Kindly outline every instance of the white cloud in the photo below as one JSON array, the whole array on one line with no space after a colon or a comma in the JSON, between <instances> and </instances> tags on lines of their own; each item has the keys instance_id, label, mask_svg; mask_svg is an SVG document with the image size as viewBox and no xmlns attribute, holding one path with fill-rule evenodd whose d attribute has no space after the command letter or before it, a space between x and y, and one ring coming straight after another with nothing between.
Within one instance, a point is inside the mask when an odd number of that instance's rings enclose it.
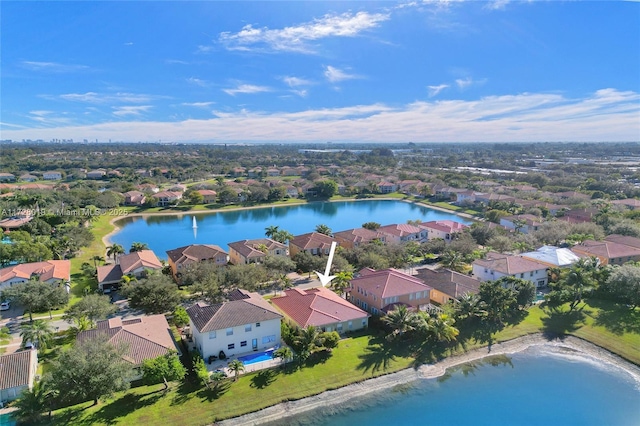
<instances>
[{"instance_id":1,"label":"white cloud","mask_svg":"<svg viewBox=\"0 0 640 426\"><path fill-rule=\"evenodd\" d=\"M132 42L125 42L124 45L127 46L131 46L135 44Z\"/></svg>"},{"instance_id":2,"label":"white cloud","mask_svg":"<svg viewBox=\"0 0 640 426\"><path fill-rule=\"evenodd\" d=\"M184 102L186 103L181 103L182 106L188 106L202 108L206 108L216 103L214 102L196 102L188 103Z\"/></svg>"},{"instance_id":3,"label":"white cloud","mask_svg":"<svg viewBox=\"0 0 640 426\"><path fill-rule=\"evenodd\" d=\"M503 10L507 7L505 6L510 3L510 0L492 0L494 1L489 1L485 4L484 8L491 10Z\"/></svg>"},{"instance_id":4,"label":"white cloud","mask_svg":"<svg viewBox=\"0 0 640 426\"><path fill-rule=\"evenodd\" d=\"M329 14L306 23L280 29L254 28L251 24L244 26L238 33L224 32L220 34L219 40L228 50L244 50L267 49L273 51L292 51L306 53L312 53L312 49L308 44L309 42L329 37L353 37L365 31L376 27L382 22L389 19L389 14L361 12L354 14L349 12L341 14Z\"/></svg>"},{"instance_id":5,"label":"white cloud","mask_svg":"<svg viewBox=\"0 0 640 426\"><path fill-rule=\"evenodd\" d=\"M151 106L146 105L144 106L127 106L113 107L113 114L119 117L130 116L139 116L143 113L149 110Z\"/></svg>"},{"instance_id":6,"label":"white cloud","mask_svg":"<svg viewBox=\"0 0 640 426\"><path fill-rule=\"evenodd\" d=\"M204 80L192 77L189 78L185 80L190 84L202 87L207 87L211 84L210 83Z\"/></svg>"},{"instance_id":7,"label":"white cloud","mask_svg":"<svg viewBox=\"0 0 640 426\"><path fill-rule=\"evenodd\" d=\"M165 63L170 64L175 64L188 65L189 63L189 62L181 60L171 59L167 59L166 58Z\"/></svg>"},{"instance_id":8,"label":"white cloud","mask_svg":"<svg viewBox=\"0 0 640 426\"><path fill-rule=\"evenodd\" d=\"M502 96L491 96L472 100L422 101L395 107L382 104L358 105L342 108L332 108L291 112L266 112L243 110L235 112L215 112L216 117L211 119L174 121L122 121L80 126L63 125L24 129L3 129L3 138L17 140L63 138L138 141L154 140L193 141L211 141L214 134L216 141L291 142L310 141L413 142L524 142L547 141L637 141L640 133L640 93L628 91L624 92L606 88L582 98L568 98L559 94L530 93ZM119 114L134 116L147 110L133 107ZM50 111L40 111L40 116L46 116Z\"/></svg>"},{"instance_id":9,"label":"white cloud","mask_svg":"<svg viewBox=\"0 0 640 426\"><path fill-rule=\"evenodd\" d=\"M155 96L144 94L138 94L125 92L109 93L85 92L87 93L75 93L63 94L59 96L62 99L68 101L99 104L108 103L146 103L155 98Z\"/></svg>"},{"instance_id":10,"label":"white cloud","mask_svg":"<svg viewBox=\"0 0 640 426\"><path fill-rule=\"evenodd\" d=\"M464 78L456 79L455 82L459 89L463 91L469 87L473 85L481 85L485 84L487 80L485 79L475 80L470 77L466 77Z\"/></svg>"},{"instance_id":11,"label":"white cloud","mask_svg":"<svg viewBox=\"0 0 640 426\"><path fill-rule=\"evenodd\" d=\"M324 75L330 82L334 83L346 80L353 79L361 78L360 76L353 74L349 74L339 69L332 66L326 66L325 68Z\"/></svg>"},{"instance_id":12,"label":"white cloud","mask_svg":"<svg viewBox=\"0 0 640 426\"><path fill-rule=\"evenodd\" d=\"M443 90L449 87L449 85L447 84L439 84L441 85L433 86L427 86L428 88L429 93L429 97L433 97L437 95Z\"/></svg>"},{"instance_id":13,"label":"white cloud","mask_svg":"<svg viewBox=\"0 0 640 426\"><path fill-rule=\"evenodd\" d=\"M264 86L253 85L247 84L239 84L236 88L222 89L225 93L234 96L237 94L249 94L265 92L269 92L272 90L268 87Z\"/></svg>"},{"instance_id":14,"label":"white cloud","mask_svg":"<svg viewBox=\"0 0 640 426\"><path fill-rule=\"evenodd\" d=\"M283 82L285 82L288 86L293 88L294 87L310 85L312 84L312 82L308 80L301 78L293 76L284 76L286 77L282 77Z\"/></svg>"},{"instance_id":15,"label":"white cloud","mask_svg":"<svg viewBox=\"0 0 640 426\"><path fill-rule=\"evenodd\" d=\"M53 62L27 61L22 61L21 65L26 68L35 71L51 72L60 73L74 72L78 71L87 70L90 68L88 66L76 64L64 64Z\"/></svg>"}]
</instances>

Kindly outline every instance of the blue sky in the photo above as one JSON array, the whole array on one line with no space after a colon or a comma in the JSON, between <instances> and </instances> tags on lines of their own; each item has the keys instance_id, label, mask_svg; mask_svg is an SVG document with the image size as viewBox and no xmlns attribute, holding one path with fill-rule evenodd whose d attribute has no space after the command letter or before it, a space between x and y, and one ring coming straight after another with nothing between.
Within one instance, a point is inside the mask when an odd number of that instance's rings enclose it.
<instances>
[{"instance_id":1,"label":"blue sky","mask_svg":"<svg viewBox=\"0 0 640 426\"><path fill-rule=\"evenodd\" d=\"M495 1L317 2L116 2L1 2L1 97L0 139L55 139L132 141L353 142L640 141L640 2Z\"/></svg>"}]
</instances>

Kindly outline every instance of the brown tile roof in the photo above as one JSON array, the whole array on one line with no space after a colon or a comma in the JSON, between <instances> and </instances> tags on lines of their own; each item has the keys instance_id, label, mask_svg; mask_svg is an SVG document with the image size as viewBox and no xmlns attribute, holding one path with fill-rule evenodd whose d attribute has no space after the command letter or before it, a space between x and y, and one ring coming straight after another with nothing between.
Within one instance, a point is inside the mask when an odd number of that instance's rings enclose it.
<instances>
[{"instance_id":1,"label":"brown tile roof","mask_svg":"<svg viewBox=\"0 0 640 426\"><path fill-rule=\"evenodd\" d=\"M141 267L151 269L161 269L163 265L152 250L143 250L141 251L119 256L118 259L123 276Z\"/></svg>"},{"instance_id":2,"label":"brown tile roof","mask_svg":"<svg viewBox=\"0 0 640 426\"><path fill-rule=\"evenodd\" d=\"M332 243L335 239L327 235L316 232L311 232L313 233L309 233L296 236L291 240L289 242L290 245L294 245L298 247L303 250L306 250L314 248L325 249L329 249Z\"/></svg>"},{"instance_id":3,"label":"brown tile roof","mask_svg":"<svg viewBox=\"0 0 640 426\"><path fill-rule=\"evenodd\" d=\"M489 252L484 259L479 259L474 261L473 264L481 266L499 272L509 275L534 271L547 268L547 266L538 262L520 257L521 256L512 256L493 252Z\"/></svg>"},{"instance_id":4,"label":"brown tile roof","mask_svg":"<svg viewBox=\"0 0 640 426\"><path fill-rule=\"evenodd\" d=\"M185 246L171 250L166 252L169 258L176 264L185 264L209 260L215 260L220 254L225 256L228 254L223 249L216 245L211 245L195 244L193 245Z\"/></svg>"},{"instance_id":5,"label":"brown tile roof","mask_svg":"<svg viewBox=\"0 0 640 426\"><path fill-rule=\"evenodd\" d=\"M630 236L626 236L615 234L605 237L605 241L607 241L625 245L636 248L640 249L640 238Z\"/></svg>"},{"instance_id":6,"label":"brown tile roof","mask_svg":"<svg viewBox=\"0 0 640 426\"><path fill-rule=\"evenodd\" d=\"M455 221L449 220L439 220L435 221L423 222L418 226L429 229L429 228L437 230L444 232L453 233L462 231L466 228L468 228L468 226Z\"/></svg>"},{"instance_id":7,"label":"brown tile roof","mask_svg":"<svg viewBox=\"0 0 640 426\"><path fill-rule=\"evenodd\" d=\"M258 293L243 292L249 298L228 301L224 303L209 305L201 303L197 303L188 308L187 311L195 327L201 332L206 332L224 329L236 326L281 318L283 317L265 300Z\"/></svg>"},{"instance_id":8,"label":"brown tile roof","mask_svg":"<svg viewBox=\"0 0 640 426\"><path fill-rule=\"evenodd\" d=\"M381 226L377 231L387 234L402 237L413 234L420 233L421 229L416 226L408 224L390 224L392 225Z\"/></svg>"},{"instance_id":9,"label":"brown tile roof","mask_svg":"<svg viewBox=\"0 0 640 426\"><path fill-rule=\"evenodd\" d=\"M625 199L621 200L616 200L612 201L612 204L624 205L631 208L636 209L640 208L640 200L636 199Z\"/></svg>"},{"instance_id":10,"label":"brown tile roof","mask_svg":"<svg viewBox=\"0 0 640 426\"><path fill-rule=\"evenodd\" d=\"M515 215L502 217L501 220L505 220L511 222L516 220L520 220L524 221L527 225L532 226L539 226L542 224L542 220L538 217L534 215L530 214L522 214L520 215Z\"/></svg>"},{"instance_id":11,"label":"brown tile roof","mask_svg":"<svg viewBox=\"0 0 640 426\"><path fill-rule=\"evenodd\" d=\"M425 268L418 270L418 277L420 278L431 287L456 299L466 293L470 293L474 294L478 293L481 282L473 277L446 269L441 269L436 271Z\"/></svg>"},{"instance_id":12,"label":"brown tile roof","mask_svg":"<svg viewBox=\"0 0 640 426\"><path fill-rule=\"evenodd\" d=\"M334 237L338 240L350 241L355 244L366 243L378 239L384 239L385 234L381 232L377 231L370 230L365 228L354 228L356 229L347 230L334 233Z\"/></svg>"},{"instance_id":13,"label":"brown tile roof","mask_svg":"<svg viewBox=\"0 0 640 426\"><path fill-rule=\"evenodd\" d=\"M31 366L32 362L38 362L31 357L37 357L37 350L27 350L5 355L0 355L0 389L8 389L18 387L32 385L34 378Z\"/></svg>"},{"instance_id":14,"label":"brown tile roof","mask_svg":"<svg viewBox=\"0 0 640 426\"><path fill-rule=\"evenodd\" d=\"M24 225L32 220L34 218L31 216L27 216L23 217L13 217L7 218L0 220L0 227L7 229L13 229L18 228Z\"/></svg>"},{"instance_id":15,"label":"brown tile roof","mask_svg":"<svg viewBox=\"0 0 640 426\"><path fill-rule=\"evenodd\" d=\"M121 268L119 264L110 264L112 265L97 266L97 277L98 283L110 282L119 281L122 277L122 272Z\"/></svg>"},{"instance_id":16,"label":"brown tile roof","mask_svg":"<svg viewBox=\"0 0 640 426\"><path fill-rule=\"evenodd\" d=\"M367 268L360 271L360 276L351 280L351 287L355 289L358 286L363 288L380 298L395 297L426 290L430 290L432 288L419 279L394 269L388 269L376 271Z\"/></svg>"},{"instance_id":17,"label":"brown tile roof","mask_svg":"<svg viewBox=\"0 0 640 426\"><path fill-rule=\"evenodd\" d=\"M66 281L70 280L70 260L51 260L47 261L28 263L16 265L0 269L0 284L14 278L23 278L27 280L33 275L38 275L40 281L47 281L52 279Z\"/></svg>"},{"instance_id":18,"label":"brown tile roof","mask_svg":"<svg viewBox=\"0 0 640 426\"><path fill-rule=\"evenodd\" d=\"M253 258L258 258L266 256L266 254L258 249L260 245L264 244L269 252L278 248L286 251L287 246L283 244L268 238L261 238L259 239L245 240L229 243L229 247L240 253L244 257L248 259Z\"/></svg>"},{"instance_id":19,"label":"brown tile roof","mask_svg":"<svg viewBox=\"0 0 640 426\"><path fill-rule=\"evenodd\" d=\"M107 336L109 342L118 345L123 344L127 348L123 358L134 365L140 365L144 360L155 358L171 351L178 351L172 336L170 328L164 315L152 315L123 321L120 317L97 322L97 329L84 331L78 334L77 339L80 344L89 343L94 339L100 336Z\"/></svg>"},{"instance_id":20,"label":"brown tile roof","mask_svg":"<svg viewBox=\"0 0 640 426\"><path fill-rule=\"evenodd\" d=\"M182 193L178 192L170 191L162 191L151 195L155 198L159 198L176 199L182 198Z\"/></svg>"},{"instance_id":21,"label":"brown tile roof","mask_svg":"<svg viewBox=\"0 0 640 426\"><path fill-rule=\"evenodd\" d=\"M579 244L573 247L572 251L593 256L598 256L610 259L640 256L640 249L635 247L611 241L600 241L586 240Z\"/></svg>"},{"instance_id":22,"label":"brown tile roof","mask_svg":"<svg viewBox=\"0 0 640 426\"><path fill-rule=\"evenodd\" d=\"M285 296L275 297L270 300L284 313L301 327L305 328L310 325L321 327L330 324L346 321L360 319L368 317L367 313L339 296L332 291L323 287L306 290L296 288L284 291Z\"/></svg>"}]
</instances>

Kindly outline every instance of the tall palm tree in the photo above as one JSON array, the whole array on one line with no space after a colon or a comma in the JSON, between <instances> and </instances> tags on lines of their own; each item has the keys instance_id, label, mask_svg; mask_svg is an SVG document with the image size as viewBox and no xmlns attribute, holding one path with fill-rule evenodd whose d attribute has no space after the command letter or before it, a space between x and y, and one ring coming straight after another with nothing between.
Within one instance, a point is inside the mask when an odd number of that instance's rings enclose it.
<instances>
[{"instance_id":1,"label":"tall palm tree","mask_svg":"<svg viewBox=\"0 0 640 426\"><path fill-rule=\"evenodd\" d=\"M17 410L11 415L19 420L21 424L36 424L47 407L53 394L46 386L44 382L36 382L32 389L25 389L21 394L20 398L14 403L14 406Z\"/></svg>"},{"instance_id":2,"label":"tall palm tree","mask_svg":"<svg viewBox=\"0 0 640 426\"><path fill-rule=\"evenodd\" d=\"M440 314L429 319L428 324L428 331L431 337L437 342L450 342L456 339L460 331L454 326L455 320L446 314Z\"/></svg>"},{"instance_id":3,"label":"tall palm tree","mask_svg":"<svg viewBox=\"0 0 640 426\"><path fill-rule=\"evenodd\" d=\"M330 227L325 224L320 224L316 226L315 231L322 234L327 235L331 235L332 233L332 231Z\"/></svg>"},{"instance_id":4,"label":"tall palm tree","mask_svg":"<svg viewBox=\"0 0 640 426\"><path fill-rule=\"evenodd\" d=\"M477 294L469 293L465 293L458 298L458 302L455 306L456 315L460 320L472 322L486 315L485 304L479 297Z\"/></svg>"},{"instance_id":5,"label":"tall palm tree","mask_svg":"<svg viewBox=\"0 0 640 426\"><path fill-rule=\"evenodd\" d=\"M299 349L298 357L302 360L306 360L315 348L321 345L320 338L320 329L311 325L301 330L296 339L296 344Z\"/></svg>"},{"instance_id":6,"label":"tall palm tree","mask_svg":"<svg viewBox=\"0 0 640 426\"><path fill-rule=\"evenodd\" d=\"M23 323L21 326L20 336L22 337L22 345L24 346L28 342L32 342L40 349L46 349L53 340L53 330L49 324L44 320L35 320L28 323Z\"/></svg>"},{"instance_id":7,"label":"tall palm tree","mask_svg":"<svg viewBox=\"0 0 640 426\"><path fill-rule=\"evenodd\" d=\"M234 373L234 381L237 381L238 377L240 373L241 372L245 371L245 367L243 363L240 361L236 359L229 362L227 368Z\"/></svg>"},{"instance_id":8,"label":"tall palm tree","mask_svg":"<svg viewBox=\"0 0 640 426\"><path fill-rule=\"evenodd\" d=\"M459 272L463 271L466 264L464 260L463 254L457 251L449 250L449 249L444 251L440 258L440 262L442 266L453 271Z\"/></svg>"},{"instance_id":9,"label":"tall palm tree","mask_svg":"<svg viewBox=\"0 0 640 426\"><path fill-rule=\"evenodd\" d=\"M283 368L285 364L289 359L293 358L293 352L290 347L286 346L283 346L273 352L272 356L273 358L277 358L282 360L282 366Z\"/></svg>"},{"instance_id":10,"label":"tall palm tree","mask_svg":"<svg viewBox=\"0 0 640 426\"><path fill-rule=\"evenodd\" d=\"M406 306L403 305L399 305L382 318L382 321L392 329L392 331L388 337L389 339L401 337L407 332L415 330L418 325L418 318L414 312L408 310Z\"/></svg>"},{"instance_id":11,"label":"tall palm tree","mask_svg":"<svg viewBox=\"0 0 640 426\"><path fill-rule=\"evenodd\" d=\"M347 271L343 271L336 273L335 278L331 282L331 287L337 294L341 296L345 294L347 289L350 285L350 282L353 278L353 272Z\"/></svg>"},{"instance_id":12,"label":"tall palm tree","mask_svg":"<svg viewBox=\"0 0 640 426\"><path fill-rule=\"evenodd\" d=\"M124 248L120 245L115 243L110 246L107 247L107 252L106 250L107 257L113 257L114 261L116 261L117 257L118 256L125 253Z\"/></svg>"},{"instance_id":13,"label":"tall palm tree","mask_svg":"<svg viewBox=\"0 0 640 426\"><path fill-rule=\"evenodd\" d=\"M148 250L149 248L147 244L145 243L137 242L133 242L129 251L129 253L139 252L144 250Z\"/></svg>"},{"instance_id":14,"label":"tall palm tree","mask_svg":"<svg viewBox=\"0 0 640 426\"><path fill-rule=\"evenodd\" d=\"M101 263L105 261L104 257L102 256L96 255L91 258L91 261L92 259L94 263L94 267L97 271L97 262L101 262Z\"/></svg>"},{"instance_id":15,"label":"tall palm tree","mask_svg":"<svg viewBox=\"0 0 640 426\"><path fill-rule=\"evenodd\" d=\"M267 236L268 238L272 238L276 239L274 237L279 231L279 226L275 225L272 225L265 228L265 236Z\"/></svg>"},{"instance_id":16,"label":"tall palm tree","mask_svg":"<svg viewBox=\"0 0 640 426\"><path fill-rule=\"evenodd\" d=\"M293 234L285 230L280 230L277 232L272 237L272 239L276 241L284 244L289 240L293 239Z\"/></svg>"},{"instance_id":17,"label":"tall palm tree","mask_svg":"<svg viewBox=\"0 0 640 426\"><path fill-rule=\"evenodd\" d=\"M568 272L565 279L565 284L569 287L571 292L573 295L573 300L570 304L570 310L572 310L582 301L584 292L590 291L595 286L594 274L597 269L597 260L593 260L589 258L583 258L574 264Z\"/></svg>"}]
</instances>

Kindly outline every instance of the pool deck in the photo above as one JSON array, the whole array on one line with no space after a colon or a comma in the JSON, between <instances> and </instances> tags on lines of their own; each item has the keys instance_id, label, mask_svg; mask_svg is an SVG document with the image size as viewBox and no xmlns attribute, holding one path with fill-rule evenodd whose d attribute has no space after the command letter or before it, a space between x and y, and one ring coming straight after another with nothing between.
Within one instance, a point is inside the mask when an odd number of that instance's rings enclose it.
<instances>
[{"instance_id":1,"label":"pool deck","mask_svg":"<svg viewBox=\"0 0 640 426\"><path fill-rule=\"evenodd\" d=\"M234 373L230 371L227 367L228 362L232 360L237 359L243 356L253 355L259 352L249 351L251 352L247 352L236 354L232 354L222 361L218 359L209 364L205 362L207 369L210 373L217 371L222 371L229 377L233 377ZM240 374L249 373L269 368L281 366L284 362L280 359L270 359L246 365L245 366L245 370Z\"/></svg>"}]
</instances>

